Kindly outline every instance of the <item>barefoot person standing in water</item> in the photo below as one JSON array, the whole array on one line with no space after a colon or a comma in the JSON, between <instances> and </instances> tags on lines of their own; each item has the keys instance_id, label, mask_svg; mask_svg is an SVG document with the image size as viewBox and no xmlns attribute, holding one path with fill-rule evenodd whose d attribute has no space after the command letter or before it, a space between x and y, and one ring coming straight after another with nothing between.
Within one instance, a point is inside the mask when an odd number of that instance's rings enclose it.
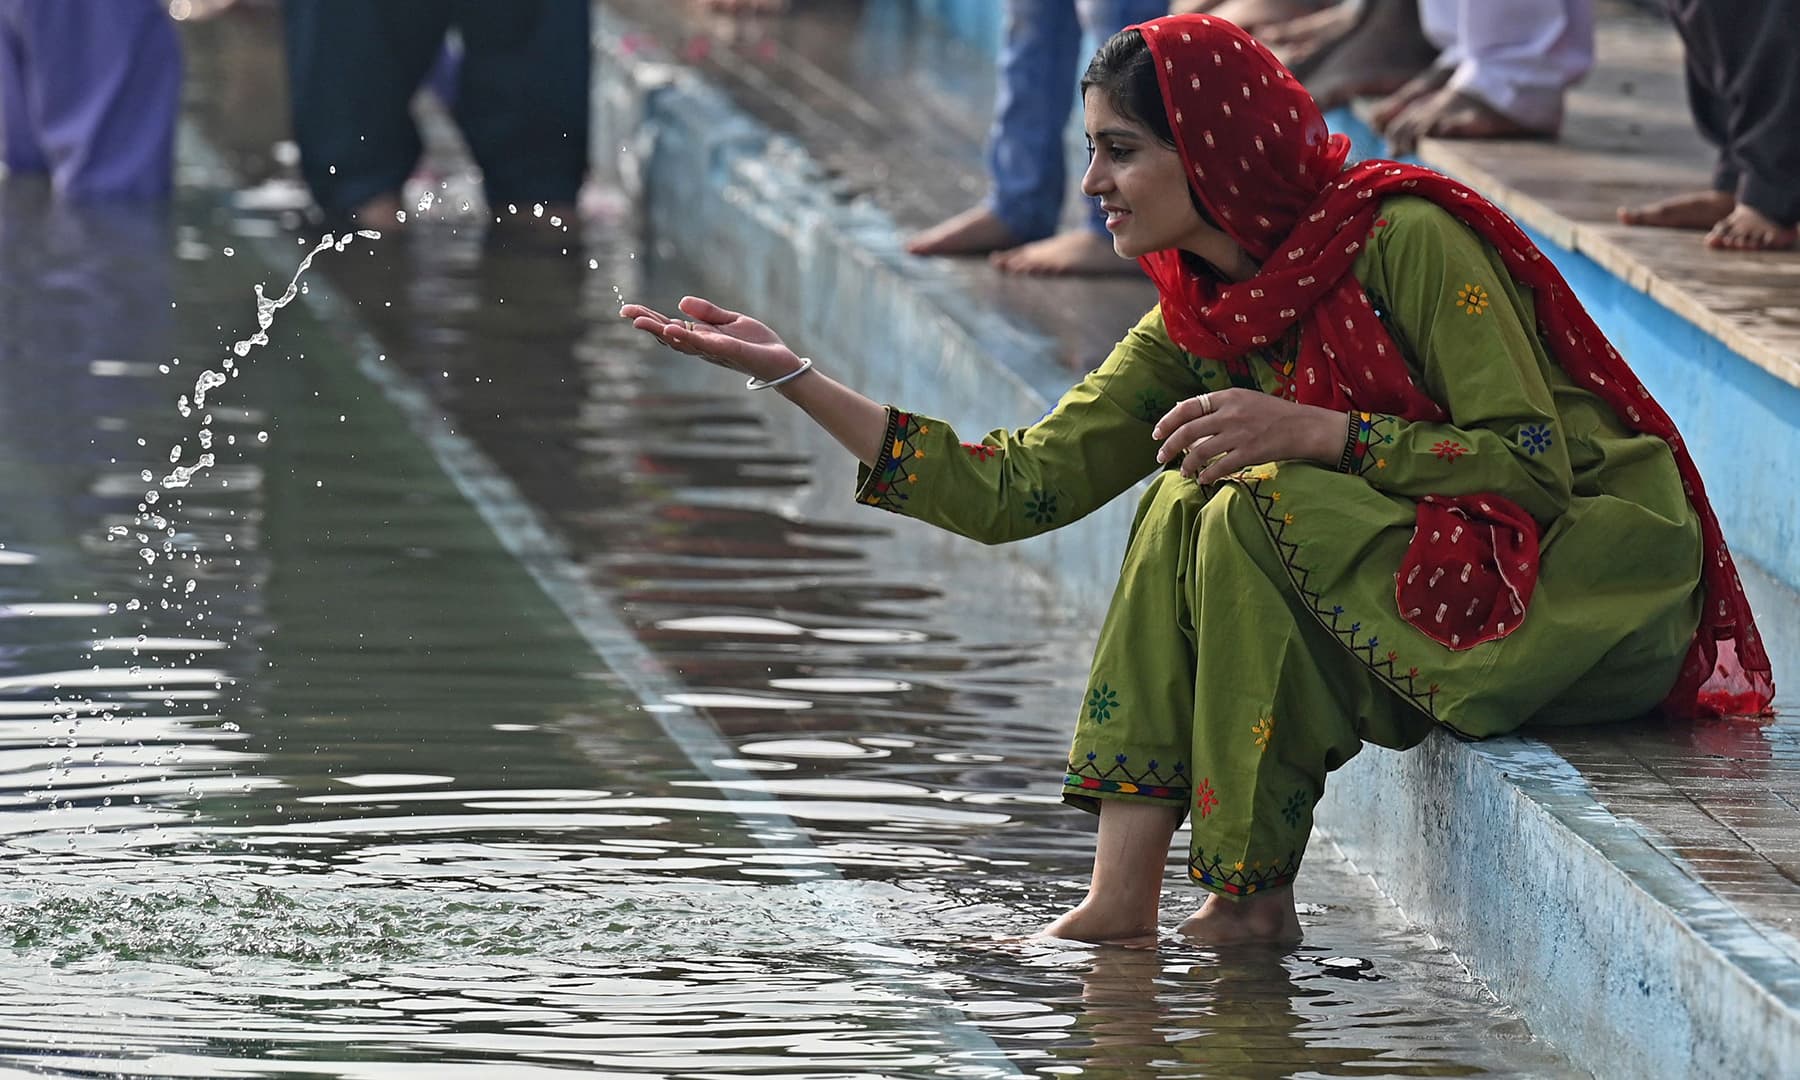
<instances>
[{"instance_id":1,"label":"barefoot person standing in water","mask_svg":"<svg viewBox=\"0 0 1800 1080\"><path fill-rule=\"evenodd\" d=\"M1477 739L1525 724L1618 720L1662 706L1678 715L1765 711L1774 692L1768 662L1697 472L1670 423L1542 256L1506 216L1467 188L1426 169L1370 160L1346 169L1347 140L1329 134L1310 97L1266 50L1227 21L1195 14L1128 28L1099 50L1082 84L1092 157L1082 186L1103 205L1118 254L1141 261L1161 301L1042 421L964 444L946 423L869 400L815 370L759 321L689 296L677 320L631 304L621 314L668 346L752 375L751 387L777 386L860 459L858 500L990 543L1018 539L1073 522L1150 474L1080 706L1062 788L1065 802L1100 815L1090 894L1045 933L1093 942L1153 942L1167 848L1182 817L1192 814L1188 877L1212 894L1180 930L1201 942L1292 941L1301 934L1292 891L1327 775L1369 743L1409 748L1440 727Z\"/></svg>"}]
</instances>

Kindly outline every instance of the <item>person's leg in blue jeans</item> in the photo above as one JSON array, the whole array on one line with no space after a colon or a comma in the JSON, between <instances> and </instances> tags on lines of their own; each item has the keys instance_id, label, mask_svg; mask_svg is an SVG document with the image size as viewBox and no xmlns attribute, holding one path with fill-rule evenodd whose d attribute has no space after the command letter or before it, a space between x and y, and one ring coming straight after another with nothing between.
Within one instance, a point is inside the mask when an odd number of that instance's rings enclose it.
<instances>
[{"instance_id":1,"label":"person's leg in blue jeans","mask_svg":"<svg viewBox=\"0 0 1800 1080\"><path fill-rule=\"evenodd\" d=\"M921 255L976 254L1008 249L1053 233L1065 191L1063 132L1073 98L1081 30L1074 0L1006 0L1004 35L998 66L999 84L986 158L992 191L985 201L910 239L907 250Z\"/></svg>"},{"instance_id":2,"label":"person's leg in blue jeans","mask_svg":"<svg viewBox=\"0 0 1800 1080\"><path fill-rule=\"evenodd\" d=\"M1136 263L1118 258L1097 201L1088 203L1083 225L993 255L993 265L1007 272L1033 274L1138 274ZM1125 27L1166 15L1169 0L1077 0L1076 7L1083 31L1096 43L1102 43ZM1060 210L1062 200L1060 186L1063 146L1059 126L1056 143L1059 183L1056 206ZM1073 76L1086 66L1084 62L1071 69L1071 93L1065 94L1063 100L1072 100Z\"/></svg>"},{"instance_id":3,"label":"person's leg in blue jeans","mask_svg":"<svg viewBox=\"0 0 1800 1080\"><path fill-rule=\"evenodd\" d=\"M994 262L1003 269L1039 273L1132 271L1132 265L1114 257L1102 220L1094 216L1090 228L1059 236L1055 234L1067 188L1064 135L1082 63L1081 48L1085 28L1101 41L1126 25L1165 13L1167 0L1007 0L1006 31L999 66L1000 84L987 158L993 190L987 200L911 238L907 250L922 255L995 253Z\"/></svg>"}]
</instances>

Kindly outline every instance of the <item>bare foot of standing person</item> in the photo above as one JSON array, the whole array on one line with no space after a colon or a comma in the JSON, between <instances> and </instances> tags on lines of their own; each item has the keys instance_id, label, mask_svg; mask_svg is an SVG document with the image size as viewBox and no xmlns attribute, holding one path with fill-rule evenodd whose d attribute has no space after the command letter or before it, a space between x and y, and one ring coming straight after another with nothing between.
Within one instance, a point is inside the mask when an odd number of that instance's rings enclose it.
<instances>
[{"instance_id":1,"label":"bare foot of standing person","mask_svg":"<svg viewBox=\"0 0 1800 1080\"><path fill-rule=\"evenodd\" d=\"M1438 91L1446 84L1453 73L1453 69L1448 66L1433 66L1415 77L1390 94L1380 100L1371 114L1371 124L1378 133L1385 133L1387 128L1408 108L1421 99Z\"/></svg>"},{"instance_id":2,"label":"bare foot of standing person","mask_svg":"<svg viewBox=\"0 0 1800 1080\"><path fill-rule=\"evenodd\" d=\"M1322 111L1348 104L1354 98L1386 95L1395 91L1432 66L1440 50L1423 36L1415 0L1365 0L1352 30L1309 63L1296 62L1295 76L1301 79Z\"/></svg>"},{"instance_id":3,"label":"bare foot of standing person","mask_svg":"<svg viewBox=\"0 0 1800 1080\"><path fill-rule=\"evenodd\" d=\"M1303 935L1294 903L1292 887L1286 886L1236 900L1217 895L1210 896L1197 912L1178 927L1177 933L1192 942L1213 945L1260 943L1289 944L1300 941Z\"/></svg>"},{"instance_id":4,"label":"bare foot of standing person","mask_svg":"<svg viewBox=\"0 0 1800 1080\"><path fill-rule=\"evenodd\" d=\"M1031 275L1134 275L1141 273L1135 261L1122 258L1117 254L1110 239L1084 228L1064 232L1042 240L992 254L989 262L1002 272Z\"/></svg>"},{"instance_id":5,"label":"bare foot of standing person","mask_svg":"<svg viewBox=\"0 0 1800 1080\"><path fill-rule=\"evenodd\" d=\"M399 192L387 192L367 200L351 213L351 219L358 226L382 230L398 230L404 227L399 213L403 209Z\"/></svg>"},{"instance_id":6,"label":"bare foot of standing person","mask_svg":"<svg viewBox=\"0 0 1800 1080\"><path fill-rule=\"evenodd\" d=\"M1723 221L1736 207L1736 198L1728 192L1709 190L1678 195L1639 207L1626 207L1618 209L1618 221L1626 225L1709 231Z\"/></svg>"},{"instance_id":7,"label":"bare foot of standing person","mask_svg":"<svg viewBox=\"0 0 1800 1080\"><path fill-rule=\"evenodd\" d=\"M1705 239L1706 245L1714 248L1749 251L1768 251L1793 249L1800 238L1800 231L1792 224L1784 226L1740 201L1727 217L1712 228Z\"/></svg>"},{"instance_id":8,"label":"bare foot of standing person","mask_svg":"<svg viewBox=\"0 0 1800 1080\"><path fill-rule=\"evenodd\" d=\"M1321 56L1356 28L1361 12L1361 5L1353 0L1340 0L1340 2L1307 14L1300 15L1280 23L1267 26L1256 36L1293 70Z\"/></svg>"},{"instance_id":9,"label":"bare foot of standing person","mask_svg":"<svg viewBox=\"0 0 1800 1080\"><path fill-rule=\"evenodd\" d=\"M911 237L905 242L905 250L917 256L985 254L1017 247L1019 241L989 206L984 204L970 208Z\"/></svg>"},{"instance_id":10,"label":"bare foot of standing person","mask_svg":"<svg viewBox=\"0 0 1800 1080\"><path fill-rule=\"evenodd\" d=\"M1477 97L1447 86L1409 105L1384 131L1393 155L1412 154L1420 139L1426 137L1460 139L1487 138L1526 138L1552 136L1556 131L1530 127L1501 112Z\"/></svg>"}]
</instances>

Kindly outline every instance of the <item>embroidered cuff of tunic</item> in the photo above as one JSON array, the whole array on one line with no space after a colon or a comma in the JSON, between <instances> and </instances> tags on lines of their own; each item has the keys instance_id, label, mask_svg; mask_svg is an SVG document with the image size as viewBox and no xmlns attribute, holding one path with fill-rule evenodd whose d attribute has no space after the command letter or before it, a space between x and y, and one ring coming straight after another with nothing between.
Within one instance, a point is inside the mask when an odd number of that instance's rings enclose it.
<instances>
[{"instance_id":1,"label":"embroidered cuff of tunic","mask_svg":"<svg viewBox=\"0 0 1800 1080\"><path fill-rule=\"evenodd\" d=\"M1396 417L1383 413L1352 412L1348 447L1350 462L1347 472L1366 476L1373 470L1385 469L1388 463L1380 448L1392 444L1393 436L1390 432Z\"/></svg>"},{"instance_id":2,"label":"embroidered cuff of tunic","mask_svg":"<svg viewBox=\"0 0 1800 1080\"><path fill-rule=\"evenodd\" d=\"M1354 464L1355 450L1358 444L1361 427L1359 415L1352 411L1346 414L1348 422L1346 440L1340 458L1336 467L1340 473L1351 473Z\"/></svg>"},{"instance_id":3,"label":"embroidered cuff of tunic","mask_svg":"<svg viewBox=\"0 0 1800 1080\"><path fill-rule=\"evenodd\" d=\"M908 498L907 490L918 478L907 470L908 460L913 454L912 441L917 432L914 417L889 405L887 409L887 425L883 435L881 454L873 466L859 463L856 501L896 513L905 513L904 505Z\"/></svg>"}]
</instances>

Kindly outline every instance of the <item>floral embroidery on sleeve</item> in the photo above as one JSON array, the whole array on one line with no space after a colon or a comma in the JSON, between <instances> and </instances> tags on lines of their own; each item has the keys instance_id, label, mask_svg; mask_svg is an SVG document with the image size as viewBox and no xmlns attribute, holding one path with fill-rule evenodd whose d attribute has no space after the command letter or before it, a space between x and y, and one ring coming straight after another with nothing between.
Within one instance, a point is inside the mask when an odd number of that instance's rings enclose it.
<instances>
[{"instance_id":1,"label":"floral embroidery on sleeve","mask_svg":"<svg viewBox=\"0 0 1800 1080\"><path fill-rule=\"evenodd\" d=\"M980 461L985 462L990 460L996 456L998 452L996 448L982 443L976 443L962 442L962 447L973 457Z\"/></svg>"},{"instance_id":2,"label":"floral embroidery on sleeve","mask_svg":"<svg viewBox=\"0 0 1800 1080\"><path fill-rule=\"evenodd\" d=\"M1434 444L1431 449L1435 456L1442 460L1453 462L1461 456L1469 452L1469 448L1452 440L1444 439Z\"/></svg>"},{"instance_id":3,"label":"floral embroidery on sleeve","mask_svg":"<svg viewBox=\"0 0 1800 1080\"><path fill-rule=\"evenodd\" d=\"M1137 396L1137 414L1140 419L1151 424L1166 413L1171 406L1168 396L1158 389L1153 387L1140 390Z\"/></svg>"},{"instance_id":4,"label":"floral embroidery on sleeve","mask_svg":"<svg viewBox=\"0 0 1800 1080\"><path fill-rule=\"evenodd\" d=\"M1550 449L1555 441L1549 426L1542 424L1532 424L1521 427L1516 440L1527 453L1534 456Z\"/></svg>"},{"instance_id":5,"label":"floral embroidery on sleeve","mask_svg":"<svg viewBox=\"0 0 1800 1080\"><path fill-rule=\"evenodd\" d=\"M1260 718L1253 724L1252 729L1254 740L1261 751L1265 753L1272 738L1272 732L1275 721L1272 715Z\"/></svg>"},{"instance_id":6,"label":"floral embroidery on sleeve","mask_svg":"<svg viewBox=\"0 0 1800 1080\"><path fill-rule=\"evenodd\" d=\"M1489 294L1485 288L1477 284L1469 283L1458 289L1456 304L1459 309L1472 316L1484 314L1490 304Z\"/></svg>"},{"instance_id":7,"label":"floral embroidery on sleeve","mask_svg":"<svg viewBox=\"0 0 1800 1080\"><path fill-rule=\"evenodd\" d=\"M1035 488L1026 499L1025 514L1032 521L1039 524L1048 524L1057 517L1056 495Z\"/></svg>"}]
</instances>

